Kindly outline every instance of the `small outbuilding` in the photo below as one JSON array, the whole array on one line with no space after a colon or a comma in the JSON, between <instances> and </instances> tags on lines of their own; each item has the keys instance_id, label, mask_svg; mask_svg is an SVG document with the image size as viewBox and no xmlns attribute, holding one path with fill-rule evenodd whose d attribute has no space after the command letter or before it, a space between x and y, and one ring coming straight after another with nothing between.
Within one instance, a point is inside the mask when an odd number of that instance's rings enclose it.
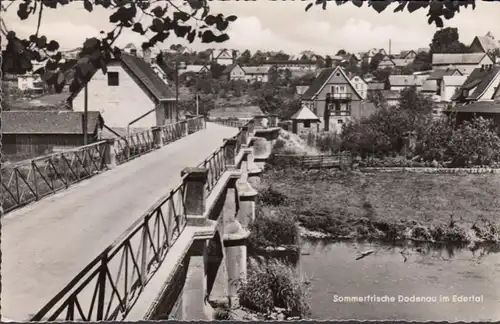
<instances>
[{"instance_id":1,"label":"small outbuilding","mask_svg":"<svg viewBox=\"0 0 500 324\"><path fill-rule=\"evenodd\" d=\"M319 130L320 120L310 109L304 106L298 111L290 118L292 122L292 132L296 134L305 134L313 132L318 132Z\"/></svg>"}]
</instances>

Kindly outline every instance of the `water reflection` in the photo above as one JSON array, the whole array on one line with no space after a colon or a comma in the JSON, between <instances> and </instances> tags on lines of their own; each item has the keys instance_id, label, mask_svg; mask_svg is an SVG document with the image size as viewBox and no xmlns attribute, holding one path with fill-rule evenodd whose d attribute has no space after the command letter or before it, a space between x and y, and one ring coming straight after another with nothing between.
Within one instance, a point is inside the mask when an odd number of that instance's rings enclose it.
<instances>
[{"instance_id":1,"label":"water reflection","mask_svg":"<svg viewBox=\"0 0 500 324\"><path fill-rule=\"evenodd\" d=\"M423 321L428 320L459 321L487 321L500 319L500 246L491 244L468 246L407 242L386 243L382 242L357 242L343 241L331 242L320 240L307 240L303 244L300 260L300 271L306 281L310 282L311 305L315 319L347 319L370 320L397 319ZM432 297L449 296L482 295L482 301L461 303L456 302L388 303L333 303L333 296L372 295L402 296L415 295ZM371 250L373 253L357 260L357 256Z\"/></svg>"}]
</instances>

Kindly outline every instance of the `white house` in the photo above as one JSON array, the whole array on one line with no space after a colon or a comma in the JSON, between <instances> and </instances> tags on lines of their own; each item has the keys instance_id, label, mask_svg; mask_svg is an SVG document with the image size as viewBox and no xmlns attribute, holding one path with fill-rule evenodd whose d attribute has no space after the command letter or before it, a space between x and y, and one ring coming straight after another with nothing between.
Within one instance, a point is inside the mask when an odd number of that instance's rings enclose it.
<instances>
[{"instance_id":1,"label":"white house","mask_svg":"<svg viewBox=\"0 0 500 324\"><path fill-rule=\"evenodd\" d=\"M231 64L224 69L223 74L227 76L230 80L245 80L245 75L246 75L244 70L240 65L236 64Z\"/></svg>"},{"instance_id":2,"label":"white house","mask_svg":"<svg viewBox=\"0 0 500 324\"><path fill-rule=\"evenodd\" d=\"M467 78L467 76L457 75L446 75L442 77L440 89L441 89L441 101L448 102L450 102L452 97L455 93L457 89L461 87Z\"/></svg>"},{"instance_id":3,"label":"white house","mask_svg":"<svg viewBox=\"0 0 500 324\"><path fill-rule=\"evenodd\" d=\"M253 66L251 67L242 67L245 73L245 78L243 79L249 82L268 82L268 74L270 69L266 67L257 67Z\"/></svg>"},{"instance_id":4,"label":"white house","mask_svg":"<svg viewBox=\"0 0 500 324\"><path fill-rule=\"evenodd\" d=\"M210 56L211 61L216 62L217 64L225 66L233 64L234 62L235 57L236 53L231 50L225 49L215 49L211 51Z\"/></svg>"},{"instance_id":5,"label":"white house","mask_svg":"<svg viewBox=\"0 0 500 324\"><path fill-rule=\"evenodd\" d=\"M291 71L315 71L317 66L315 62L311 60L304 61L298 60L286 60L288 61L282 60L266 60L261 67L270 68L274 66L278 69L287 69Z\"/></svg>"},{"instance_id":6,"label":"white house","mask_svg":"<svg viewBox=\"0 0 500 324\"><path fill-rule=\"evenodd\" d=\"M34 74L30 73L28 74L18 75L17 77L18 89L22 91L32 90L37 91L41 91L44 89L40 86L36 84L42 82L41 78L39 74Z\"/></svg>"},{"instance_id":7,"label":"white house","mask_svg":"<svg viewBox=\"0 0 500 324\"><path fill-rule=\"evenodd\" d=\"M100 112L108 127L117 128L147 128L166 124L175 121L177 116L175 101L175 94L145 61L133 55L122 53L120 59L112 61L108 66L107 74L103 74L100 70L93 75L87 86L87 91L83 88L71 94L68 99L68 103L74 111L84 111L85 97L87 92L88 110Z\"/></svg>"},{"instance_id":8,"label":"white house","mask_svg":"<svg viewBox=\"0 0 500 324\"><path fill-rule=\"evenodd\" d=\"M362 99L366 99L368 91L368 85L366 81L365 83L365 80L359 76L351 73L349 73L348 77L349 75L350 80L354 87L359 93L362 98Z\"/></svg>"},{"instance_id":9,"label":"white house","mask_svg":"<svg viewBox=\"0 0 500 324\"><path fill-rule=\"evenodd\" d=\"M467 75L471 74L474 69L483 67L488 67L493 65L494 61L485 53L449 53L445 54L441 53L437 53L432 55L432 64L433 70L442 69L446 69L452 67L458 69L463 75Z\"/></svg>"},{"instance_id":10,"label":"white house","mask_svg":"<svg viewBox=\"0 0 500 324\"><path fill-rule=\"evenodd\" d=\"M208 72L211 70L205 65L186 65L185 68L181 69L179 69L179 74L181 75L185 73L194 73L196 74L201 73Z\"/></svg>"}]
</instances>

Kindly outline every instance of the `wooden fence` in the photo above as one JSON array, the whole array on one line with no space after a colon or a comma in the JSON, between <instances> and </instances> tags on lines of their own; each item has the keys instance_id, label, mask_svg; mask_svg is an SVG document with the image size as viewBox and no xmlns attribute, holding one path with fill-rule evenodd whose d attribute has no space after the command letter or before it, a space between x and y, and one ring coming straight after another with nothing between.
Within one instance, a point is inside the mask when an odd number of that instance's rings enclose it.
<instances>
[{"instance_id":1,"label":"wooden fence","mask_svg":"<svg viewBox=\"0 0 500 324\"><path fill-rule=\"evenodd\" d=\"M340 153L336 154L330 154L308 155L290 155L274 154L270 160L270 164L283 167L296 166L307 169L335 168L340 168L344 164L351 164L352 158L350 153Z\"/></svg>"}]
</instances>

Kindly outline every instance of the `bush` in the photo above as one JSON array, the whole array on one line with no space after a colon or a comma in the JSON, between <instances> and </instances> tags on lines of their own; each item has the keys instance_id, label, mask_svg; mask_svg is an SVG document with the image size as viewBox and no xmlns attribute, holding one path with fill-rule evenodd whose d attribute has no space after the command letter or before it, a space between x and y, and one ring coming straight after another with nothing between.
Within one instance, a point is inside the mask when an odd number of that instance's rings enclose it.
<instances>
[{"instance_id":1,"label":"bush","mask_svg":"<svg viewBox=\"0 0 500 324\"><path fill-rule=\"evenodd\" d=\"M284 247L292 246L297 247L299 243L299 230L295 218L280 211L272 211L266 206L260 206L257 210L257 214L254 222L250 226L250 235L248 239L248 244L250 248L260 248L286 246Z\"/></svg>"},{"instance_id":2,"label":"bush","mask_svg":"<svg viewBox=\"0 0 500 324\"><path fill-rule=\"evenodd\" d=\"M276 190L272 187L267 187L267 188L260 192L259 192L257 201L264 205L277 206L278 206L286 204L287 200L287 196Z\"/></svg>"},{"instance_id":3,"label":"bush","mask_svg":"<svg viewBox=\"0 0 500 324\"><path fill-rule=\"evenodd\" d=\"M247 282L243 284L239 291L240 304L244 307L262 313L266 313L270 312L276 307L287 309L289 316L300 316L304 317L310 315L310 309L307 300L307 292L306 287L300 280L293 268L282 262L272 259L265 263L259 264L252 258L249 263L249 268L247 278Z\"/></svg>"}]
</instances>

